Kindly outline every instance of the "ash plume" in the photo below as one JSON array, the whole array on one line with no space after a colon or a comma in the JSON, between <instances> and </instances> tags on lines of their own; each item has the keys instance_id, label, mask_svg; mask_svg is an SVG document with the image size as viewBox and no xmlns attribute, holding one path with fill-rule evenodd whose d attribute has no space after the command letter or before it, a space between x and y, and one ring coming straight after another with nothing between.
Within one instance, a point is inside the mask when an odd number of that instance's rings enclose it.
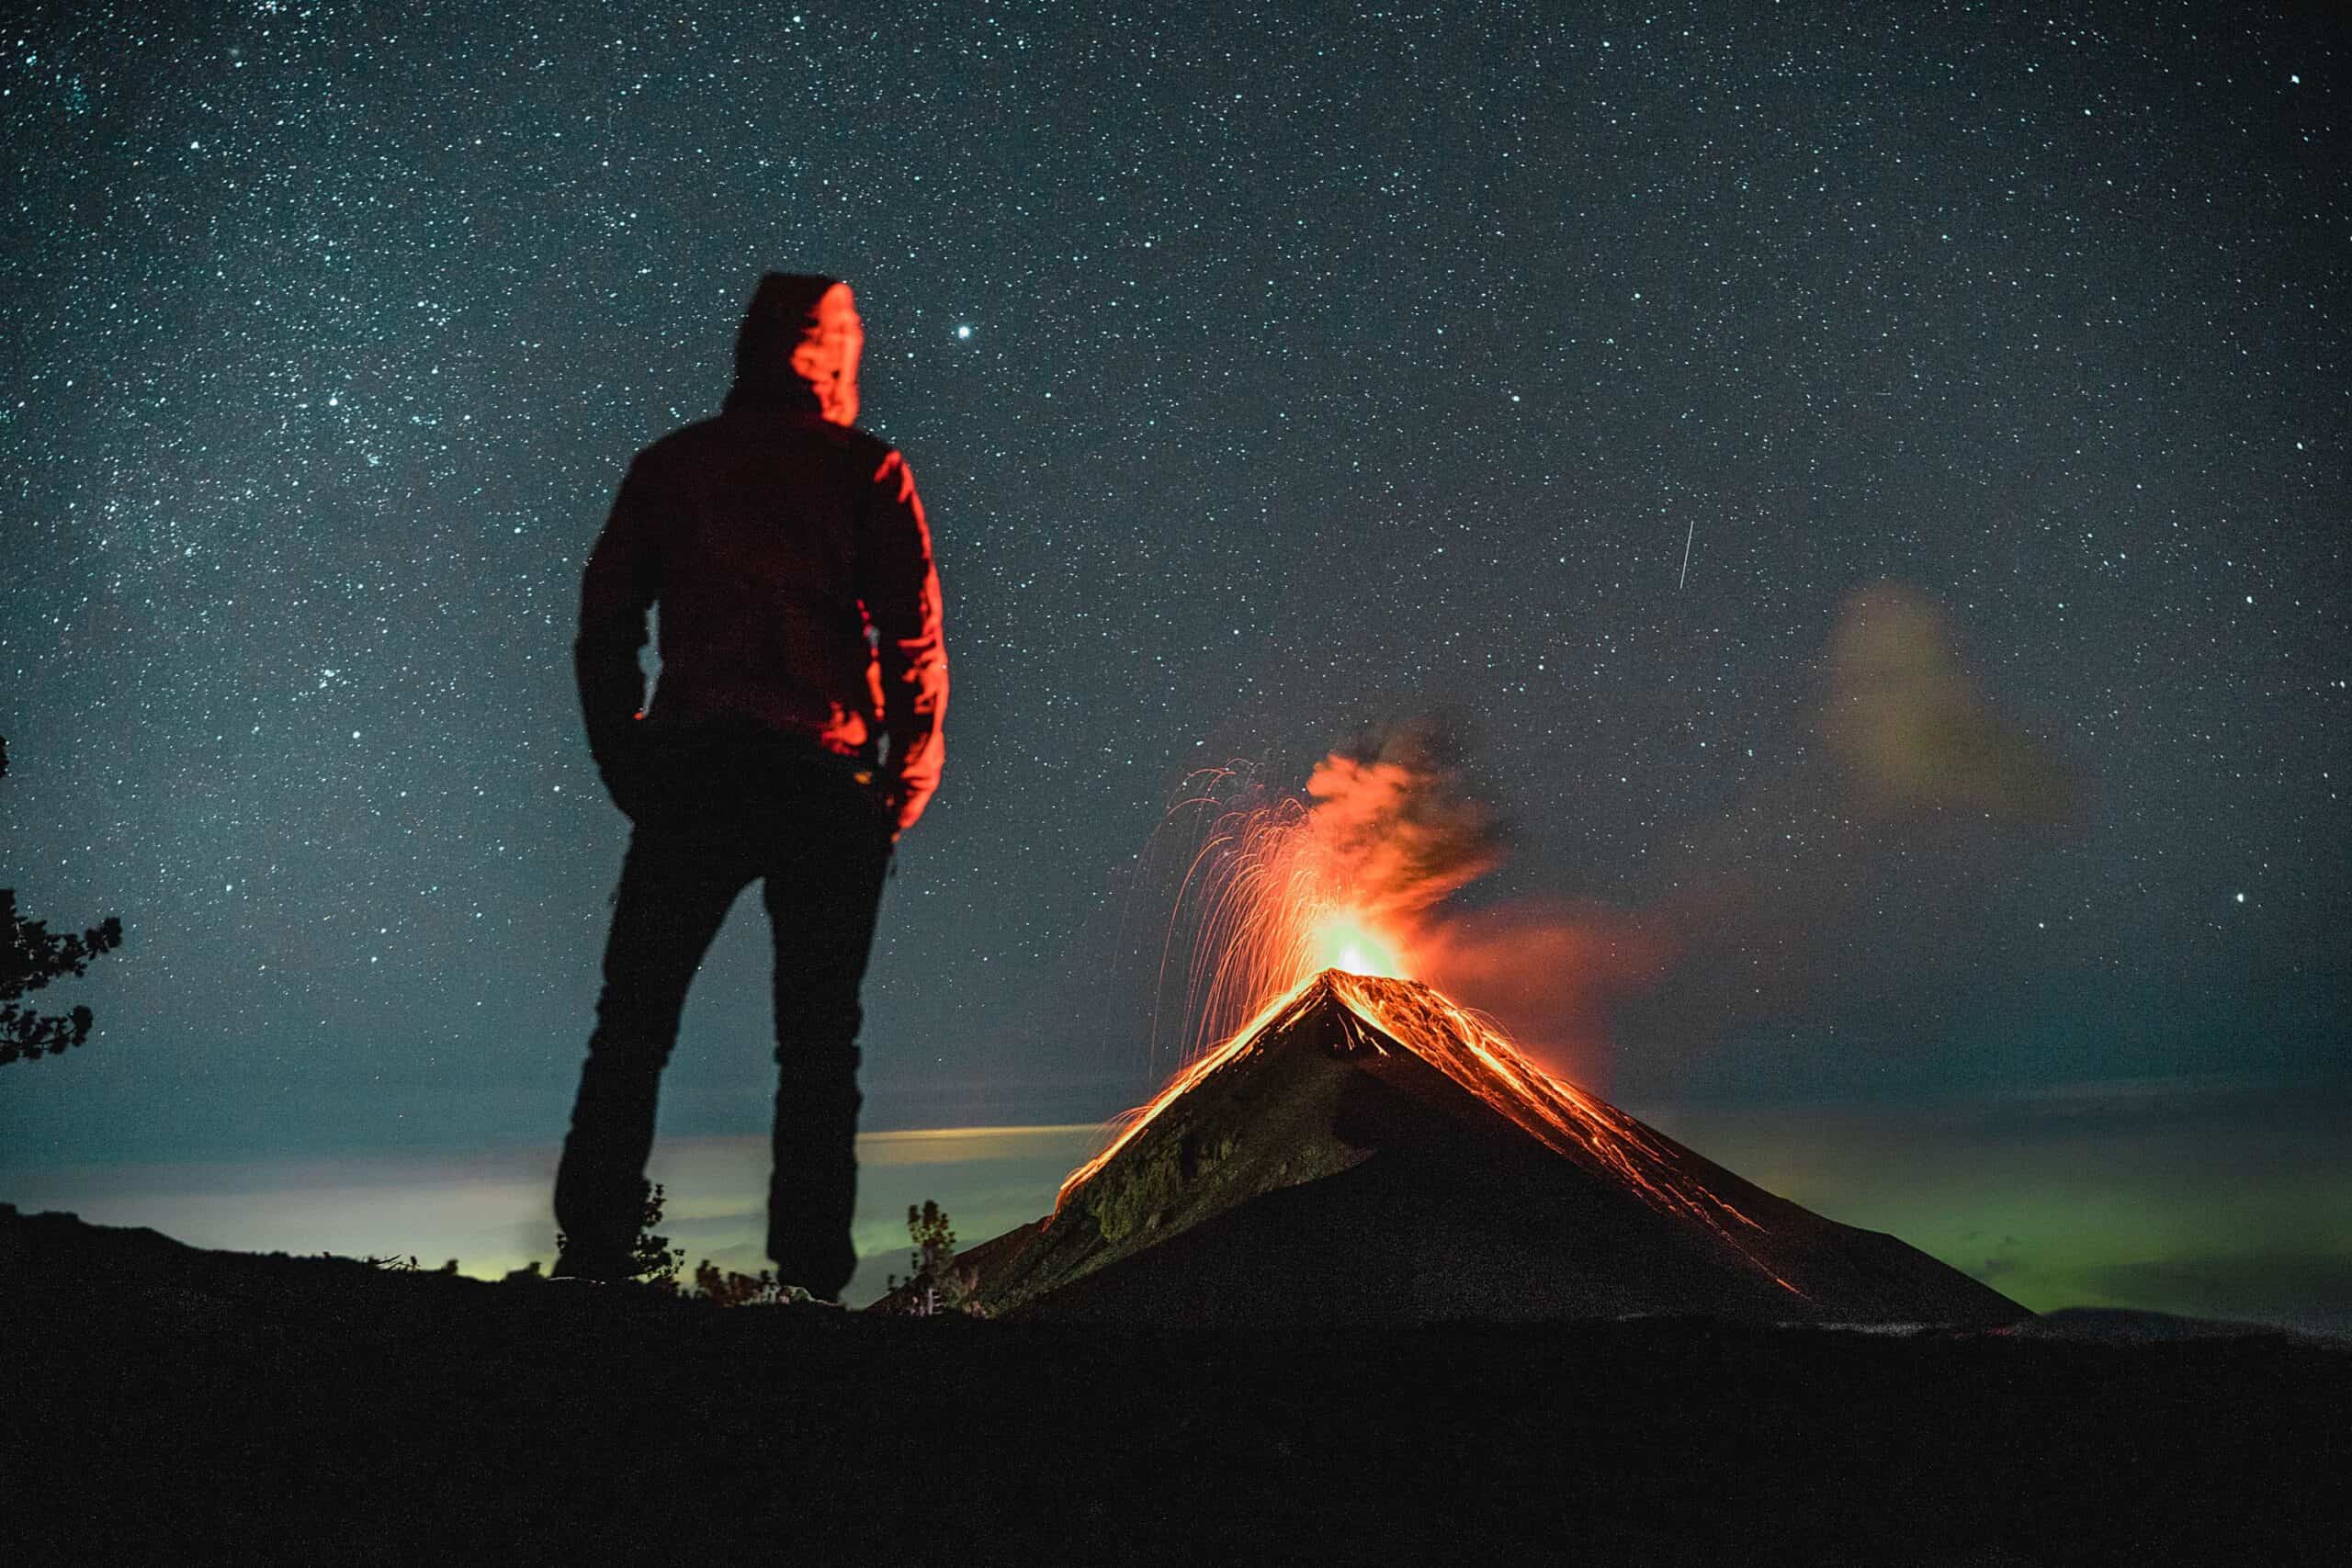
<instances>
[{"instance_id":1,"label":"ash plume","mask_svg":"<svg viewBox=\"0 0 2352 1568\"><path fill-rule=\"evenodd\" d=\"M1419 978L1503 1023L1550 1066L1589 1088L1604 1088L1623 1048L1702 1054L1753 1021L1876 1003L1890 1021L1967 952L1973 903L2038 839L2080 819L2082 785L2074 769L1997 709L1962 663L1943 612L1917 590L1882 582L1849 596L1826 643L1815 707L1782 751L1801 760L1757 785L1729 811L1660 847L1658 895L1625 903L1530 897L1471 910L1455 897L1505 861L1505 826L1467 783L1455 733L1433 718L1403 723L1321 760L1300 795L1281 795L1249 763L1204 769L1188 777L1138 873L1170 890L1149 999L1149 1042L1189 1059L1228 1037L1272 1001L1323 969Z\"/></svg>"},{"instance_id":2,"label":"ash plume","mask_svg":"<svg viewBox=\"0 0 2352 1568\"><path fill-rule=\"evenodd\" d=\"M1314 769L1306 786L1310 802L1302 829L1318 875L1334 896L1344 894L1351 907L1370 919L1385 923L1415 923L1442 901L1502 863L1503 831L1488 807L1466 790L1459 770L1460 746L1438 721L1423 719L1398 726L1363 749L1333 752Z\"/></svg>"}]
</instances>

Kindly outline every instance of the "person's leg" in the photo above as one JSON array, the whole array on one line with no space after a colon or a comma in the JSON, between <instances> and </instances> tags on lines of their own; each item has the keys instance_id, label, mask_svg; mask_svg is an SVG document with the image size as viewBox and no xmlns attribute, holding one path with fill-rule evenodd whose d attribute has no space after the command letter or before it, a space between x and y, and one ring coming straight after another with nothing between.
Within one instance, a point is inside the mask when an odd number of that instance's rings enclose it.
<instances>
[{"instance_id":1,"label":"person's leg","mask_svg":"<svg viewBox=\"0 0 2352 1568\"><path fill-rule=\"evenodd\" d=\"M605 957L597 1018L556 1181L554 1209L567 1243L558 1270L603 1280L627 1278L645 1196L644 1167L653 1140L659 1078L674 1042L688 986L732 901L753 874L739 847L704 838L640 829L634 834L625 863Z\"/></svg>"},{"instance_id":2,"label":"person's leg","mask_svg":"<svg viewBox=\"0 0 2352 1568\"><path fill-rule=\"evenodd\" d=\"M855 1199L854 1137L862 1098L857 1087L860 995L891 850L888 835L870 804L854 790L820 779L764 882L764 898L775 939L775 990L779 1077L775 1119L768 1250L781 1281L802 1285L820 1297L837 1299L856 1266L850 1231Z\"/></svg>"}]
</instances>

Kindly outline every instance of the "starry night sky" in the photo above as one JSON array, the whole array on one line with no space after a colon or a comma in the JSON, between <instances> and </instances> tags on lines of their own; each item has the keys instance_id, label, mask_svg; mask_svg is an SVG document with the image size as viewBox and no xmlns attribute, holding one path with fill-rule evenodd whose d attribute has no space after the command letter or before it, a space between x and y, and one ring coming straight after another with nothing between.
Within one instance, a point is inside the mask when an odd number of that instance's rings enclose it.
<instances>
[{"instance_id":1,"label":"starry night sky","mask_svg":"<svg viewBox=\"0 0 2352 1568\"><path fill-rule=\"evenodd\" d=\"M1512 824L1509 862L1464 897L1642 904L1726 870L1789 892L1791 920L1819 927L1821 985L1726 1025L1654 998L1624 1017L1611 1091L1632 1102L1914 1098L2147 1079L2343 1092L2352 643L2347 641L2347 50L2313 8L2124 7L2081 26L2022 6L940 6L372 7L48 5L6 34L5 348L0 851L28 912L64 926L119 912L129 942L72 989L101 1031L69 1058L0 1069L0 1145L46 1163L476 1146L559 1136L584 1040L625 822L602 796L581 735L569 658L579 570L630 454L718 404L740 307L766 267L849 277L867 321L864 423L907 451L935 526L955 676L945 789L902 850L867 995L869 1125L1090 1121L1148 1089L1145 954L1168 911L1153 835L1188 768L1238 758L1276 788L1374 727L1440 713L1465 737L1472 785ZM1883 579L1939 603L1988 699L2082 778L2085 820L2027 843L1902 846L1847 875L1842 840L1774 781L1803 775L1838 606ZM749 1133L766 1109L765 934L748 900L705 966L666 1088L670 1134Z\"/></svg>"}]
</instances>

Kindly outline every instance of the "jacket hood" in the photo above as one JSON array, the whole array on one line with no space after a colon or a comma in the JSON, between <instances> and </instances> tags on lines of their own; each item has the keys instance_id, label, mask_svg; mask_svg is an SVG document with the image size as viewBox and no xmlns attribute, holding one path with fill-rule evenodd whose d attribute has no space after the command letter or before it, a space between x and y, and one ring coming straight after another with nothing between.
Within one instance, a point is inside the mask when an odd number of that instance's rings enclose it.
<instances>
[{"instance_id":1,"label":"jacket hood","mask_svg":"<svg viewBox=\"0 0 2352 1568\"><path fill-rule=\"evenodd\" d=\"M858 411L857 371L864 336L852 289L845 281L815 275L769 273L760 279L736 339L734 383L725 406L784 406L817 412L829 422L846 426L854 423Z\"/></svg>"}]
</instances>

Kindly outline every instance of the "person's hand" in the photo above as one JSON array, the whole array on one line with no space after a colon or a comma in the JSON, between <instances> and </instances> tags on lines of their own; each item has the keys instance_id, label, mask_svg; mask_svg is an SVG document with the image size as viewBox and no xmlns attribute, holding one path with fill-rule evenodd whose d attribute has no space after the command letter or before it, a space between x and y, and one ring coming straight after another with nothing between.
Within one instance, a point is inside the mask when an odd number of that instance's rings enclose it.
<instances>
[{"instance_id":1,"label":"person's hand","mask_svg":"<svg viewBox=\"0 0 2352 1568\"><path fill-rule=\"evenodd\" d=\"M891 842L895 845L903 831L902 818L905 796L903 787L895 784L878 783L870 788L869 797Z\"/></svg>"}]
</instances>

